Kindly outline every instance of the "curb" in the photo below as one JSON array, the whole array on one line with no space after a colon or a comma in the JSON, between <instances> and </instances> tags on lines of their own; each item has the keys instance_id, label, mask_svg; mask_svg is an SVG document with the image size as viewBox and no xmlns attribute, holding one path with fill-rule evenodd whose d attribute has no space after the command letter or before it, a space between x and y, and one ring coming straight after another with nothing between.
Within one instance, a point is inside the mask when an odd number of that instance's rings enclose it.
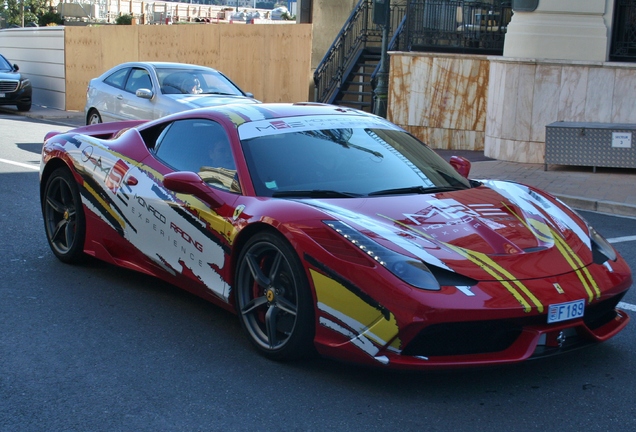
<instances>
[{"instance_id":1,"label":"curb","mask_svg":"<svg viewBox=\"0 0 636 432\"><path fill-rule=\"evenodd\" d=\"M589 199L581 197L557 194L551 194L571 207L578 210L598 212L608 214L636 218L636 205L600 200Z\"/></svg>"}]
</instances>

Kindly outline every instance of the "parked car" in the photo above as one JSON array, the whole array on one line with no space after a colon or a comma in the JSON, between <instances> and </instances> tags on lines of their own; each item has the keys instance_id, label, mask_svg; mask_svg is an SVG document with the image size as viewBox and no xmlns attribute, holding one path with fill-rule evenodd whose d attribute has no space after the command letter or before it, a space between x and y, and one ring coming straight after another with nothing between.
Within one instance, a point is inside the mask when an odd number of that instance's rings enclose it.
<instances>
[{"instance_id":1,"label":"parked car","mask_svg":"<svg viewBox=\"0 0 636 432\"><path fill-rule=\"evenodd\" d=\"M116 66L88 83L85 111L86 125L113 121L141 119L146 120L156 119L166 115L190 109L232 103L261 103L254 99L252 94L244 92L228 78L215 69L191 64L156 62L130 62Z\"/></svg>"},{"instance_id":2,"label":"parked car","mask_svg":"<svg viewBox=\"0 0 636 432\"><path fill-rule=\"evenodd\" d=\"M32 104L32 86L30 80L22 75L17 64L11 64L5 57L0 54L0 105L15 105L18 111L30 111Z\"/></svg>"},{"instance_id":3,"label":"parked car","mask_svg":"<svg viewBox=\"0 0 636 432\"><path fill-rule=\"evenodd\" d=\"M582 218L556 198L533 187L504 181L469 179L470 162L456 155L449 163L411 135L381 117L341 107L308 103L232 105L187 111L149 122L137 121L86 126L60 134L48 133L42 150L40 194L46 236L54 255L63 262L74 263L88 256L161 278L236 313L255 349L271 359L293 359L318 353L350 362L401 369L422 369L506 364L561 353L608 340L626 327L630 317L616 306L633 283L630 269L611 244Z\"/></svg>"}]
</instances>

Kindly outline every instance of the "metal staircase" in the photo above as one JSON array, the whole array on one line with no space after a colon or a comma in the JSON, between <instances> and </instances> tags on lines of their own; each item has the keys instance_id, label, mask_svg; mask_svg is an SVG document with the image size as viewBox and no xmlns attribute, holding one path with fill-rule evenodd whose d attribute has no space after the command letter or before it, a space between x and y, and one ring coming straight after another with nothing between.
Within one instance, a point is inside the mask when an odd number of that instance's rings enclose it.
<instances>
[{"instance_id":1,"label":"metal staircase","mask_svg":"<svg viewBox=\"0 0 636 432\"><path fill-rule=\"evenodd\" d=\"M374 87L372 80L375 71L379 66L381 55L380 48L371 47L360 50L356 59L345 79L333 102L335 105L348 106L370 112L373 107L373 97Z\"/></svg>"},{"instance_id":2,"label":"metal staircase","mask_svg":"<svg viewBox=\"0 0 636 432\"><path fill-rule=\"evenodd\" d=\"M315 101L350 107L372 112L374 99L375 77L377 75L381 56L382 27L372 22L372 0L360 0L334 42L317 68L314 74L315 92ZM396 36L400 33L405 21L405 6L392 5L391 12L390 35L393 35L392 41L393 45L390 49L394 49L399 40Z\"/></svg>"}]
</instances>

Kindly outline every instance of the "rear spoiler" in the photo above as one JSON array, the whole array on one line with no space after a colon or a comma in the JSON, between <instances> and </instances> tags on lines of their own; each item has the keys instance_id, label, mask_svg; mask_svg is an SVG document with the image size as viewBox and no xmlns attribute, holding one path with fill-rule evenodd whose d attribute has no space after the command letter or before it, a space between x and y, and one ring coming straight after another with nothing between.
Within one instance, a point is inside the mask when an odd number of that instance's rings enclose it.
<instances>
[{"instance_id":1,"label":"rear spoiler","mask_svg":"<svg viewBox=\"0 0 636 432\"><path fill-rule=\"evenodd\" d=\"M66 132L54 131L49 132L45 135L44 142L52 137L63 133L68 134L81 134L103 139L110 139L118 135L122 132L130 128L146 123L149 120L131 120L127 121L111 122L84 126L73 129Z\"/></svg>"}]
</instances>

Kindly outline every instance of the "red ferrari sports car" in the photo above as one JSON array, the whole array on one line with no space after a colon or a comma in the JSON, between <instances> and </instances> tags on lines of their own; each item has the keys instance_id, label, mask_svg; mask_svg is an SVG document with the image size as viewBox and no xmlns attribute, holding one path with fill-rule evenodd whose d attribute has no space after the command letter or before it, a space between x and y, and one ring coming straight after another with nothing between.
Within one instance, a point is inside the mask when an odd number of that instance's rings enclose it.
<instances>
[{"instance_id":1,"label":"red ferrari sports car","mask_svg":"<svg viewBox=\"0 0 636 432\"><path fill-rule=\"evenodd\" d=\"M230 105L192 110L155 120L99 124L47 135L42 154L40 174L42 210L46 234L53 253L63 262L73 263L89 256L160 278L237 313L248 338L260 352L271 359L293 359L318 354L351 362L403 369L421 369L511 363L558 353L610 339L626 326L630 317L616 306L633 283L629 267L608 242L572 210L549 194L525 185L501 181L468 179L470 162L456 156L448 163L411 135L382 118L342 107L308 104Z\"/></svg>"}]
</instances>

